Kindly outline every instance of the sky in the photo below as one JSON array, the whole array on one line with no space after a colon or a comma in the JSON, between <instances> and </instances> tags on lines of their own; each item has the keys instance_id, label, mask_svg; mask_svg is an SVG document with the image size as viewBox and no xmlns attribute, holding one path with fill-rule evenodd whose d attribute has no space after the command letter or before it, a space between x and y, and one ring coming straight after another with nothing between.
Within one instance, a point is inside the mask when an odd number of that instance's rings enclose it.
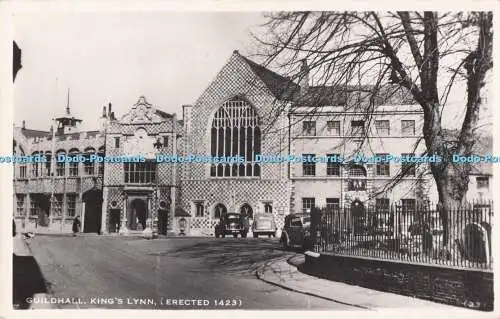
<instances>
[{"instance_id":1,"label":"sky","mask_svg":"<svg viewBox=\"0 0 500 319\"><path fill-rule=\"evenodd\" d=\"M73 115L83 120L81 129L88 130L98 129L102 107L111 101L117 118L124 115L142 94L156 107L164 111L182 116L182 105L194 103L236 49L246 56L258 50L250 34L251 30L257 33L265 19L260 12L126 12L43 12L17 12L13 17L15 39L22 51L22 67L17 76L14 88L15 99L14 122L19 127L24 119L28 128L48 130L52 124L51 119L64 113L67 100L67 92L70 87L70 105ZM465 87L458 84L450 95L450 102L443 114L447 126L459 125L464 114L465 96ZM481 123L490 124L491 108L482 114Z\"/></svg>"},{"instance_id":2,"label":"sky","mask_svg":"<svg viewBox=\"0 0 500 319\"><path fill-rule=\"evenodd\" d=\"M67 99L67 89L70 88L70 105L72 113L83 120L82 129L97 129L103 106L111 102L116 115L121 116L136 102L139 96L144 95L150 103L164 111L182 116L182 104L193 104L236 49L247 55L252 49L250 29L264 21L260 13L204 13L148 12L80 13L19 13L14 16L14 37L22 51L22 68L17 75L14 92L15 104L14 119L17 126L25 119L27 128L40 129L49 129L52 118L64 113Z\"/></svg>"}]
</instances>

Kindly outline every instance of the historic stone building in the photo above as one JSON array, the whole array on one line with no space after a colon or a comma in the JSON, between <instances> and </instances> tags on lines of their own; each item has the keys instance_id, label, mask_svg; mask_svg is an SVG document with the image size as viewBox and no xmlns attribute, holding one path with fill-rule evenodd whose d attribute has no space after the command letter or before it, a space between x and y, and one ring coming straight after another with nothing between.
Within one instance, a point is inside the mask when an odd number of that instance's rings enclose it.
<instances>
[{"instance_id":1,"label":"historic stone building","mask_svg":"<svg viewBox=\"0 0 500 319\"><path fill-rule=\"evenodd\" d=\"M282 228L284 216L290 213L307 212L310 208L338 205L374 206L381 208L398 201L411 208L418 199L436 200L435 189L428 177L420 177L419 168L399 163L365 163L355 161L355 155L361 153L366 156L420 154L423 144L415 148L420 137L423 115L419 107L403 92L392 86L385 87L380 97L371 102L372 112L366 112L367 100L352 87L309 86L307 75L299 85L235 52L193 104L182 106L182 119L164 112L141 96L123 116L115 116L110 104L102 110L101 127L94 131L79 131L80 120L72 117L68 103L66 114L56 119L56 127L50 131L40 131L19 127L14 127L14 154L19 155L45 155L46 162L14 165L14 212L16 221L27 229L41 228L56 231L69 231L74 216L81 215L84 232L123 233L150 231L165 234L211 235L221 214L230 211L240 212L252 218L257 213L274 213L278 228ZM262 162L255 157L260 154L285 158L289 156L343 157L348 164L317 162L308 163L289 161ZM109 160L99 162L55 162L52 154L74 156L80 154L106 156ZM233 162L218 162L197 160L206 156L238 158ZM385 190L385 186L397 177L402 181L397 187ZM476 182L483 188L492 175L484 174ZM165 158L183 157L188 160L157 161L159 154ZM307 64L300 71L307 73ZM116 159L126 156L125 162Z\"/></svg>"},{"instance_id":2,"label":"historic stone building","mask_svg":"<svg viewBox=\"0 0 500 319\"><path fill-rule=\"evenodd\" d=\"M68 102L65 114L56 119L56 128L52 127L50 131L33 130L26 128L24 122L22 127L14 127L14 133L13 154L21 156L32 156L38 160L30 163L14 163L14 214L18 223L26 229L33 229L39 227L45 227L55 230L63 231L70 230L73 218L86 210L93 210L93 216L87 215L93 221L88 221L84 227L85 231L97 231L99 217L94 213L101 203L94 200L85 207L85 201L95 196L86 196L94 193L102 188L102 178L105 167L91 163L65 162L55 163L55 157L59 155L73 156L79 154L104 154L104 132L99 130L93 131L79 131L79 125L82 121L72 116Z\"/></svg>"},{"instance_id":3,"label":"historic stone building","mask_svg":"<svg viewBox=\"0 0 500 319\"><path fill-rule=\"evenodd\" d=\"M144 97L140 97L127 114L117 119L112 111L112 106L104 107L101 119L102 125L99 131L79 131L80 120L72 117L68 103L65 115L56 119L57 127L55 131L41 131L31 130L24 127L14 129L14 154L35 156L44 155L44 161L25 164L15 164L15 218L24 228L33 230L39 227L55 231L69 231L75 216L81 216L83 232L117 232L142 231L148 227L153 228L161 234L166 234L171 230L178 192L180 171L177 170L176 164L155 162L155 153L175 154L180 143L182 121L178 121L175 114L171 115L153 107ZM87 161L54 161L53 152L60 160L64 155L71 160L80 154ZM92 155L97 156L90 161ZM105 162L105 158L113 159Z\"/></svg>"},{"instance_id":4,"label":"historic stone building","mask_svg":"<svg viewBox=\"0 0 500 319\"><path fill-rule=\"evenodd\" d=\"M115 232L126 233L132 230L143 230L149 227L154 229L160 234L166 235L172 228L173 217L178 199L180 182L179 178L180 174L176 163L156 162L156 154L176 154L182 146L180 137L182 122L178 121L175 114L169 114L157 109L142 96L127 113L118 120L108 114L103 113L103 117L106 121L105 130L105 143L106 156L117 159L121 156L144 157L137 161L133 158L128 162L116 162L108 161L104 165L103 202L102 219L104 227L103 232Z\"/></svg>"},{"instance_id":5,"label":"historic stone building","mask_svg":"<svg viewBox=\"0 0 500 319\"><path fill-rule=\"evenodd\" d=\"M183 106L184 130L184 154L206 154L214 156L241 156L244 160L240 163L221 163L217 164L185 163L182 169L182 207L191 214L190 229L192 234L208 233L213 232L213 227L222 212L233 211L241 212L251 217L256 213L265 212L275 214L278 227L282 226L283 216L290 211L290 183L287 163L267 165L255 161L255 154L288 154L288 133L286 112L277 112L277 108L287 104L288 92L294 85L291 81L251 61L235 51L226 64L193 105Z\"/></svg>"}]
</instances>

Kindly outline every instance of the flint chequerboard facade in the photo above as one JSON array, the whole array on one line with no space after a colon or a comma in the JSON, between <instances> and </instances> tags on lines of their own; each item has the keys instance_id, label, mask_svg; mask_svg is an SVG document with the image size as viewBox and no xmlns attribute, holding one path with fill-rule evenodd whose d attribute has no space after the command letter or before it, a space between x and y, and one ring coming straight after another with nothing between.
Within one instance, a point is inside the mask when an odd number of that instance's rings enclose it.
<instances>
[{"instance_id":1,"label":"flint chequerboard facade","mask_svg":"<svg viewBox=\"0 0 500 319\"><path fill-rule=\"evenodd\" d=\"M115 116L111 103L102 110L101 127L94 131L79 131L80 121L72 116L69 104L64 115L56 119L58 126L49 131L31 130L23 126L14 128L14 155L46 155L47 163L14 164L14 214L16 222L26 230L42 227L56 231L70 231L74 216L82 216L83 232L124 233L141 231L151 225L154 232L165 235L179 233L183 222L187 235L210 235L222 212L236 211L251 216L261 213L274 214L278 229L282 227L285 214L305 212L312 207L362 205L385 206L397 201L411 207L418 200L436 201L436 195L431 177L419 173L422 168L405 167L398 163L341 165L337 163L262 163L255 160L255 155L264 154L276 156L301 155L349 157L359 153L367 155L399 155L421 153L423 143L414 148L421 136L423 116L419 106L397 89L374 103L368 120L367 112L350 106L363 96L352 88L310 87L307 75L300 83L295 83L235 52L193 104L182 106L182 118L165 112L142 96L123 116ZM50 163L58 155L96 154L110 156L143 155L147 161L138 163ZM156 162L155 155L187 155L240 156L243 161L228 164ZM468 197L490 199L491 167L483 168L472 175ZM384 186L406 171L397 187L384 191ZM308 71L305 62L302 71Z\"/></svg>"}]
</instances>

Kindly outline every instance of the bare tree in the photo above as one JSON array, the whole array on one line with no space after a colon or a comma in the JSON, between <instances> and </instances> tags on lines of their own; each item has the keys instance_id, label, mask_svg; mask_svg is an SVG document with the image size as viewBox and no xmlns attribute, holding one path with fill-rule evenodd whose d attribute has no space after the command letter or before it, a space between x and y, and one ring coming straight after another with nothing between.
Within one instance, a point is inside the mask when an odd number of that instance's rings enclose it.
<instances>
[{"instance_id":1,"label":"bare tree","mask_svg":"<svg viewBox=\"0 0 500 319\"><path fill-rule=\"evenodd\" d=\"M446 13L426 12L280 12L267 14L266 33L256 37L262 48L261 54L266 58L266 63L276 63L297 83L301 82L306 73L299 70L305 59L308 63L308 69L316 84L325 87L335 88L348 93L347 107L363 108L368 117L375 105L382 104L395 93L405 92L415 103L420 105L424 115L423 138L427 153L441 156L444 161L430 164L430 170L436 183L442 212L441 217L445 231L444 238L448 240L450 208L461 205L468 188L470 164L454 164L451 160L452 154L472 155L479 115L483 101L481 97L487 73L492 67L492 51L493 33L491 12ZM465 113L458 136L451 141L442 122L443 110L446 106L451 88L460 81L466 85L466 101L460 111ZM363 92L363 99L352 100L353 96L360 96L358 92ZM366 86L365 79L371 79L371 84ZM323 92L317 90L317 100Z\"/></svg>"}]
</instances>

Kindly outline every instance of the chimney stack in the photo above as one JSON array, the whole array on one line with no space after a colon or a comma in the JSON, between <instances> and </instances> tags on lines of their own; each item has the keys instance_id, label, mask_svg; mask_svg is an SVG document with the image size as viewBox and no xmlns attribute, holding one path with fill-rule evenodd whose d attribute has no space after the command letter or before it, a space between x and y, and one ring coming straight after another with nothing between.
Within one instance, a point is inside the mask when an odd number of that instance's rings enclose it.
<instances>
[{"instance_id":1,"label":"chimney stack","mask_svg":"<svg viewBox=\"0 0 500 319\"><path fill-rule=\"evenodd\" d=\"M112 104L110 101L108 104L108 114L110 115L112 112Z\"/></svg>"},{"instance_id":2,"label":"chimney stack","mask_svg":"<svg viewBox=\"0 0 500 319\"><path fill-rule=\"evenodd\" d=\"M302 95L306 94L308 89L309 89L309 66L307 65L307 61L308 60L304 59L302 61L302 65L300 66L299 81L300 88L301 94Z\"/></svg>"},{"instance_id":3,"label":"chimney stack","mask_svg":"<svg viewBox=\"0 0 500 319\"><path fill-rule=\"evenodd\" d=\"M102 114L102 118L106 118L107 117L106 112L106 106L103 106Z\"/></svg>"},{"instance_id":4,"label":"chimney stack","mask_svg":"<svg viewBox=\"0 0 500 319\"><path fill-rule=\"evenodd\" d=\"M23 120L22 123L22 129L25 129L26 128L25 124L26 124L25 120Z\"/></svg>"},{"instance_id":5,"label":"chimney stack","mask_svg":"<svg viewBox=\"0 0 500 319\"><path fill-rule=\"evenodd\" d=\"M304 92L308 89L309 85L309 70L310 72L306 59L304 59L300 62L302 63L299 75L299 84L302 90L303 88Z\"/></svg>"}]
</instances>

